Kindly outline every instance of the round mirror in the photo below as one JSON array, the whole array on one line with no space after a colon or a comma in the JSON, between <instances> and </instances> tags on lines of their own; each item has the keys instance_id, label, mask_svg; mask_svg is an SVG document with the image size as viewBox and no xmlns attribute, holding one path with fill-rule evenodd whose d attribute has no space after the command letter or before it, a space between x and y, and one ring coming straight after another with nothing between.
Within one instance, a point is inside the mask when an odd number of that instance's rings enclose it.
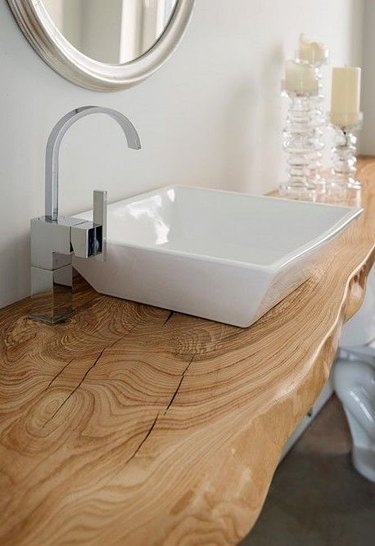
<instances>
[{"instance_id":1,"label":"round mirror","mask_svg":"<svg viewBox=\"0 0 375 546\"><path fill-rule=\"evenodd\" d=\"M147 77L160 67L176 47L182 36L191 15L194 0L7 0L19 25L32 45L46 62L64 77L84 87L96 90L112 90L128 87L137 83Z\"/></svg>"},{"instance_id":2,"label":"round mirror","mask_svg":"<svg viewBox=\"0 0 375 546\"><path fill-rule=\"evenodd\" d=\"M53 23L65 38L79 51L85 55L102 63L119 64L129 63L140 57L154 46L169 24L177 0L43 0L46 9Z\"/></svg>"}]
</instances>

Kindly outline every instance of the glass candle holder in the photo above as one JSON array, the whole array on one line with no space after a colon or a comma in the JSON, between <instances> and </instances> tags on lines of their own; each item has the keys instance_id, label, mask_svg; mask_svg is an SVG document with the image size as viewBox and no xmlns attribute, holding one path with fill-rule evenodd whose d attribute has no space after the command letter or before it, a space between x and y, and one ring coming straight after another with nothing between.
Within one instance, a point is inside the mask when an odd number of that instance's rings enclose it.
<instances>
[{"instance_id":1,"label":"glass candle holder","mask_svg":"<svg viewBox=\"0 0 375 546\"><path fill-rule=\"evenodd\" d=\"M289 105L286 125L283 131L283 147L288 156L287 161L288 180L279 185L281 193L297 193L314 192L316 189L316 173L312 165L315 165L317 149L316 136L313 121L315 106L314 100L318 91L304 92L297 92L286 89L284 84L282 94L289 98Z\"/></svg>"},{"instance_id":2,"label":"glass candle holder","mask_svg":"<svg viewBox=\"0 0 375 546\"><path fill-rule=\"evenodd\" d=\"M337 124L337 115L333 118L331 115L331 126L334 132L334 143L331 153L332 168L329 183L331 189L361 189L361 182L356 178L357 148L357 138L356 133L362 128L363 113L353 115L348 115L345 121L346 115L338 116L342 118L342 124Z\"/></svg>"},{"instance_id":3,"label":"glass candle holder","mask_svg":"<svg viewBox=\"0 0 375 546\"><path fill-rule=\"evenodd\" d=\"M323 84L323 80L322 67L328 63L329 57L329 51L327 48L319 47L316 55L314 55L314 48L309 51L307 56L305 51L297 50L295 56L296 62L314 67L315 75L318 85L318 93L311 97L311 119L312 139L314 140L315 152L311 154L310 174L310 178L318 191L324 191L326 182L322 174L322 165L323 151L325 147L324 137L327 124L324 105L325 99Z\"/></svg>"}]
</instances>

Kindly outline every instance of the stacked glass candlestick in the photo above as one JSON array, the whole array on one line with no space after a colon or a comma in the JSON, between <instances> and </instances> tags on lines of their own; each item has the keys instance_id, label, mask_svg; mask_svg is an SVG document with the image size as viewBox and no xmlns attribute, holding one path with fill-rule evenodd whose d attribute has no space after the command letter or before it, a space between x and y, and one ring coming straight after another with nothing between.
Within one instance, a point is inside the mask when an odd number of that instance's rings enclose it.
<instances>
[{"instance_id":1,"label":"stacked glass candlestick","mask_svg":"<svg viewBox=\"0 0 375 546\"><path fill-rule=\"evenodd\" d=\"M283 94L289 98L289 109L285 128L283 132L283 146L288 155L287 161L288 167L288 180L279 186L282 192L304 194L323 190L325 181L322 175L322 151L324 147L323 131L326 124L323 103L321 66L327 62L328 56L328 50L324 45L307 39L301 35L297 54L295 60L286 62L285 79L283 83Z\"/></svg>"},{"instance_id":2,"label":"stacked glass candlestick","mask_svg":"<svg viewBox=\"0 0 375 546\"><path fill-rule=\"evenodd\" d=\"M316 98L319 91L319 85L314 68L310 65L291 60L286 63L285 79L283 83L283 94L289 98L289 105L286 125L283 134L283 147L287 154L287 162L288 180L280 185L281 192L294 193L302 193L316 191L316 169L314 164L316 160L319 147L313 122L315 113Z\"/></svg>"},{"instance_id":3,"label":"stacked glass candlestick","mask_svg":"<svg viewBox=\"0 0 375 546\"><path fill-rule=\"evenodd\" d=\"M360 87L361 69L357 67L344 67L340 68L333 68L332 77L332 86L331 109L329 116L331 125L334 131L334 143L331 154L332 168L328 183L332 190L360 189L361 185L356 178L356 155L357 151L356 144L357 140L356 133L361 127L362 121L362 114L360 111Z\"/></svg>"},{"instance_id":4,"label":"stacked glass candlestick","mask_svg":"<svg viewBox=\"0 0 375 546\"><path fill-rule=\"evenodd\" d=\"M324 135L325 137L326 119L324 103L325 98L323 86L323 80L322 67L327 64L329 56L329 51L324 44L309 39L301 33L299 43L299 48L296 54L296 61L313 67L318 84L318 90L317 94L311 97L311 126L315 148L315 153L311 153L310 174L310 180L314 183L317 190L321 192L325 190L325 180L322 173L323 150L325 146Z\"/></svg>"}]
</instances>

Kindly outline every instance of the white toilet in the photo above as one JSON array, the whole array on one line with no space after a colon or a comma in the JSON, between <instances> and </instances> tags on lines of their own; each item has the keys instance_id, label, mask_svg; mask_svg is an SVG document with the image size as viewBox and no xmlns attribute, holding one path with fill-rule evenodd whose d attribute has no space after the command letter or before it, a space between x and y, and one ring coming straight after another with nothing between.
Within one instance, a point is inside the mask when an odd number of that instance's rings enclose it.
<instances>
[{"instance_id":1,"label":"white toilet","mask_svg":"<svg viewBox=\"0 0 375 546\"><path fill-rule=\"evenodd\" d=\"M375 269L370 274L364 303L360 310L343 328L338 357L335 363L333 373L333 386L338 397L341 401L347 417L353 441L352 456L353 465L360 474L375 483Z\"/></svg>"}]
</instances>

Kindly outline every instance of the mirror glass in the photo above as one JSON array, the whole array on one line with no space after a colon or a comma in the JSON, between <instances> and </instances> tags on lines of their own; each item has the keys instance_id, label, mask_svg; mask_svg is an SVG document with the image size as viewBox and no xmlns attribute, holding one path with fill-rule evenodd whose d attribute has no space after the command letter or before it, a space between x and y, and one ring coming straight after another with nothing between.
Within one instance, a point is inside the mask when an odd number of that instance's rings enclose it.
<instances>
[{"instance_id":1,"label":"mirror glass","mask_svg":"<svg viewBox=\"0 0 375 546\"><path fill-rule=\"evenodd\" d=\"M178 0L42 0L50 18L61 33L75 48L88 57L97 61L117 65L126 64L140 57L153 47L165 30L170 20Z\"/></svg>"}]
</instances>

